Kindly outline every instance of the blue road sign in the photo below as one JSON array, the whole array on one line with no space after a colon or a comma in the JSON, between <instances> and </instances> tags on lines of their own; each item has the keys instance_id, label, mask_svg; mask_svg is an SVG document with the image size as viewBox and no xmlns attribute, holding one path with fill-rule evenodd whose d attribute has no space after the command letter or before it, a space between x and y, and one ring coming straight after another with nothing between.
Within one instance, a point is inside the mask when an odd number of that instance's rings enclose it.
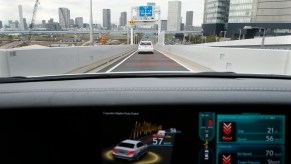
<instances>
[{"instance_id":1,"label":"blue road sign","mask_svg":"<svg viewBox=\"0 0 291 164\"><path fill-rule=\"evenodd\" d=\"M140 13L140 17L152 17L153 15L153 13L152 8L153 10L152 6L140 6L139 9Z\"/></svg>"}]
</instances>

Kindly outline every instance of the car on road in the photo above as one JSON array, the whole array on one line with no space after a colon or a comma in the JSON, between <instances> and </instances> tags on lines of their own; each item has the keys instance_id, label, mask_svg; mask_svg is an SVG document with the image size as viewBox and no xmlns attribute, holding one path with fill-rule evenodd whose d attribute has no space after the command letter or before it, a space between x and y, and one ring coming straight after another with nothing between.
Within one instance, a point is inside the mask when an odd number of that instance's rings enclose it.
<instances>
[{"instance_id":1,"label":"car on road","mask_svg":"<svg viewBox=\"0 0 291 164\"><path fill-rule=\"evenodd\" d=\"M147 145L140 141L134 140L125 140L123 141L113 148L112 153L112 154L114 158L123 159L130 161L136 161L138 160L144 155L148 152Z\"/></svg>"},{"instance_id":2,"label":"car on road","mask_svg":"<svg viewBox=\"0 0 291 164\"><path fill-rule=\"evenodd\" d=\"M138 47L138 51L139 55L141 53L150 53L154 54L154 50L153 43L150 41L141 41Z\"/></svg>"}]
</instances>

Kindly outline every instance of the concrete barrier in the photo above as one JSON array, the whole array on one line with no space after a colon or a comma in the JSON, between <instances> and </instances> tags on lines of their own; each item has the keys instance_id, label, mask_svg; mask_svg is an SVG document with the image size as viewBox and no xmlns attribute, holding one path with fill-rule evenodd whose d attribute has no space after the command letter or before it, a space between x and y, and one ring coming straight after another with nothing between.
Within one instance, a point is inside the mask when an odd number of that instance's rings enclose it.
<instances>
[{"instance_id":1,"label":"concrete barrier","mask_svg":"<svg viewBox=\"0 0 291 164\"><path fill-rule=\"evenodd\" d=\"M10 74L8 62L8 58L7 51L3 50L0 50L0 77L5 77L10 76Z\"/></svg>"},{"instance_id":2,"label":"concrete barrier","mask_svg":"<svg viewBox=\"0 0 291 164\"><path fill-rule=\"evenodd\" d=\"M229 47L248 48L261 48L262 39L261 37L259 38L249 39L237 40L225 41L208 43L200 44L196 45L199 47L203 46L208 47ZM265 37L264 48L273 49L285 49L290 50L291 48L291 35L289 35L287 36L268 37Z\"/></svg>"},{"instance_id":3,"label":"concrete barrier","mask_svg":"<svg viewBox=\"0 0 291 164\"><path fill-rule=\"evenodd\" d=\"M106 46L84 47L76 47L54 48L28 49L20 49L4 50L0 50L0 76L35 76L48 75L63 74L71 71L77 69L104 59L136 49L136 46L129 46L125 45L121 46Z\"/></svg>"},{"instance_id":4,"label":"concrete barrier","mask_svg":"<svg viewBox=\"0 0 291 164\"><path fill-rule=\"evenodd\" d=\"M270 74L278 74L291 75L291 61L290 57L291 51L287 50L270 50L260 49L230 48L202 47L195 46L175 45L168 45L162 46L160 45L155 47L167 53L171 53L175 55L179 56L203 66L207 67L215 71L220 71L227 72L229 71L241 73L247 73Z\"/></svg>"}]
</instances>

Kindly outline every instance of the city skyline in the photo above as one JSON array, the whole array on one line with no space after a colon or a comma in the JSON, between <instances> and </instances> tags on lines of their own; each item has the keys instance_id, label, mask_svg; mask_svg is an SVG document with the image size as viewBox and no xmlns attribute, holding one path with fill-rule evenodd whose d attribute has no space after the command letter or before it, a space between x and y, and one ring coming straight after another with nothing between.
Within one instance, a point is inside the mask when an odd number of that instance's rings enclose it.
<instances>
[{"instance_id":1,"label":"city skyline","mask_svg":"<svg viewBox=\"0 0 291 164\"><path fill-rule=\"evenodd\" d=\"M161 0L140 2L132 2L128 0L124 0L124 3L119 4L114 1L106 2L101 3L98 1L93 0L93 24L102 24L103 20L103 9L106 8L111 9L111 22L115 24L119 24L120 13L124 11L128 13L127 15L128 21L130 17L130 10L131 6L138 6L147 5L148 2L154 2L157 6L161 6L161 19L167 19L168 9L168 1ZM70 0L62 1L52 0L48 2L41 0L36 18L36 24L41 24L43 20L48 20L53 17L55 20L59 21L58 8L68 8L71 12L71 18L73 19L77 17L83 17L85 22L89 22L89 13L88 9L89 4L74 1ZM34 0L27 1L15 0L8 1L4 1L0 2L0 10L3 11L0 15L0 19L4 25L8 25L8 20L19 20L18 5L22 5L23 11L23 18L25 18L29 21L26 23L30 23L31 18L34 4ZM181 0L182 4L182 14L183 22L185 22L186 16L186 11L194 11L193 26L201 26L203 19L203 12L204 0L191 1L193 0ZM64 6L64 2L72 2L65 5Z\"/></svg>"}]
</instances>

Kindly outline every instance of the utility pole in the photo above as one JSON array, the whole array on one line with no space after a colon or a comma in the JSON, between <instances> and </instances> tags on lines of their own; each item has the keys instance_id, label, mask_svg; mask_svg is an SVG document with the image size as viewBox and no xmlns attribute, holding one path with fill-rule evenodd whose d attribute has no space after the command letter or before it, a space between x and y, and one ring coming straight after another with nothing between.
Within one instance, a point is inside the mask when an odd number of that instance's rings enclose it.
<instances>
[{"instance_id":1,"label":"utility pole","mask_svg":"<svg viewBox=\"0 0 291 164\"><path fill-rule=\"evenodd\" d=\"M265 38L266 32L266 28L264 27L258 27L246 26L243 28L247 30L252 29L259 29L261 33L261 30L264 30L261 44L261 48L264 48Z\"/></svg>"},{"instance_id":2,"label":"utility pole","mask_svg":"<svg viewBox=\"0 0 291 164\"><path fill-rule=\"evenodd\" d=\"M93 46L94 46L93 31L93 23L92 8L92 0L90 0L90 45Z\"/></svg>"}]
</instances>

